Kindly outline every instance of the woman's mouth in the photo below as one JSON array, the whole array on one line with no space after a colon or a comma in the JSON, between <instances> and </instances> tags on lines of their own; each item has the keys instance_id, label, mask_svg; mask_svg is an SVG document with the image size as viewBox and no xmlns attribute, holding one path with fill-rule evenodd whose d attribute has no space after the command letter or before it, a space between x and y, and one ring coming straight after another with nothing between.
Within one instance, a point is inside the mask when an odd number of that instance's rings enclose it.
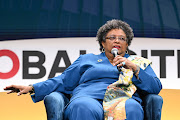
<instances>
[{"instance_id":1,"label":"woman's mouth","mask_svg":"<svg viewBox=\"0 0 180 120\"><path fill-rule=\"evenodd\" d=\"M116 46L112 47L115 48L120 49L120 46Z\"/></svg>"}]
</instances>

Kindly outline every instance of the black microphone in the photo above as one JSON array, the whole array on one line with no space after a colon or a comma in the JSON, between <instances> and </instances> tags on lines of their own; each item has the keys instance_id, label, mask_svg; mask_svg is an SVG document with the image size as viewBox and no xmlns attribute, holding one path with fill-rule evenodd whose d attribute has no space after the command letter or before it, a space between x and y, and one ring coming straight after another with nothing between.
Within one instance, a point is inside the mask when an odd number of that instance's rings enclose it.
<instances>
[{"instance_id":1,"label":"black microphone","mask_svg":"<svg viewBox=\"0 0 180 120\"><path fill-rule=\"evenodd\" d=\"M118 49L117 48L113 48L111 51L111 52L115 58L118 54ZM118 70L121 71L122 65L121 67L117 67Z\"/></svg>"}]
</instances>

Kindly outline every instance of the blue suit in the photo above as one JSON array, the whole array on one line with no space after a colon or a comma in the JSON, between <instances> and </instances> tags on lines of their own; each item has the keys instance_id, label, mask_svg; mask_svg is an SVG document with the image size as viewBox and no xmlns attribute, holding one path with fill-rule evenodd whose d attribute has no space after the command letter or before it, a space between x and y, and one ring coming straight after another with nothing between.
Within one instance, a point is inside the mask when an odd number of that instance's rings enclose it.
<instances>
[{"instance_id":1,"label":"blue suit","mask_svg":"<svg viewBox=\"0 0 180 120\"><path fill-rule=\"evenodd\" d=\"M33 85L34 87L35 93L32 97L33 101L36 102L43 100L45 96L55 91L56 91L68 94L72 94L71 99L65 111L65 119L82 120L88 119L89 120L103 120L103 114L102 103L107 86L112 83L118 80L119 74L117 67L112 65L109 61L105 54L106 53L102 53L98 55L90 54L82 55L69 67L59 76L50 79ZM127 111L134 111L134 114L141 114L139 119L143 119L143 112L141 104L142 100L141 98L146 95L151 93L154 94L158 94L162 88L161 82L157 77L150 65L144 70L140 69L139 76L138 80L134 75L132 81L137 86L137 90L131 99L127 100L126 106L127 120L130 113L132 113ZM127 106L132 106L135 105L136 110L133 108ZM125 54L126 59L130 55Z\"/></svg>"}]
</instances>

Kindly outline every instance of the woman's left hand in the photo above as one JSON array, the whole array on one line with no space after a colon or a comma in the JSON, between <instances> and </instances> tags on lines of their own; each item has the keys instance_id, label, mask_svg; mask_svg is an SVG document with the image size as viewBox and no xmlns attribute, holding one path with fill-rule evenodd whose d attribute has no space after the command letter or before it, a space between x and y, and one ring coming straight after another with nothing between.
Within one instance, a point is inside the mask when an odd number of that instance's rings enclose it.
<instances>
[{"instance_id":1,"label":"woman's left hand","mask_svg":"<svg viewBox=\"0 0 180 120\"><path fill-rule=\"evenodd\" d=\"M132 69L130 70L136 71L137 67L135 64L126 58L119 55L117 56L113 59L113 65L116 66L117 64L117 67L121 67L122 66L127 69Z\"/></svg>"}]
</instances>

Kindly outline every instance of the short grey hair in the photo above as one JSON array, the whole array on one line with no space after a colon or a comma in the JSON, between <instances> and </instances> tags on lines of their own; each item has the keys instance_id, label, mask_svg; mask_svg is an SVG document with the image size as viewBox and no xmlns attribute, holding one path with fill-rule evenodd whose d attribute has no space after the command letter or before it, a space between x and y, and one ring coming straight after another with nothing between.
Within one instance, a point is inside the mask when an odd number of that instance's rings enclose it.
<instances>
[{"instance_id":1,"label":"short grey hair","mask_svg":"<svg viewBox=\"0 0 180 120\"><path fill-rule=\"evenodd\" d=\"M130 25L123 21L115 19L108 21L104 24L104 25L100 27L97 33L97 40L99 43L100 47L100 51L102 51L103 48L102 43L103 42L107 41L106 40L105 38L108 32L113 29L121 29L125 32L127 39L128 46L130 45L132 40L134 36L133 30L130 26Z\"/></svg>"}]
</instances>

